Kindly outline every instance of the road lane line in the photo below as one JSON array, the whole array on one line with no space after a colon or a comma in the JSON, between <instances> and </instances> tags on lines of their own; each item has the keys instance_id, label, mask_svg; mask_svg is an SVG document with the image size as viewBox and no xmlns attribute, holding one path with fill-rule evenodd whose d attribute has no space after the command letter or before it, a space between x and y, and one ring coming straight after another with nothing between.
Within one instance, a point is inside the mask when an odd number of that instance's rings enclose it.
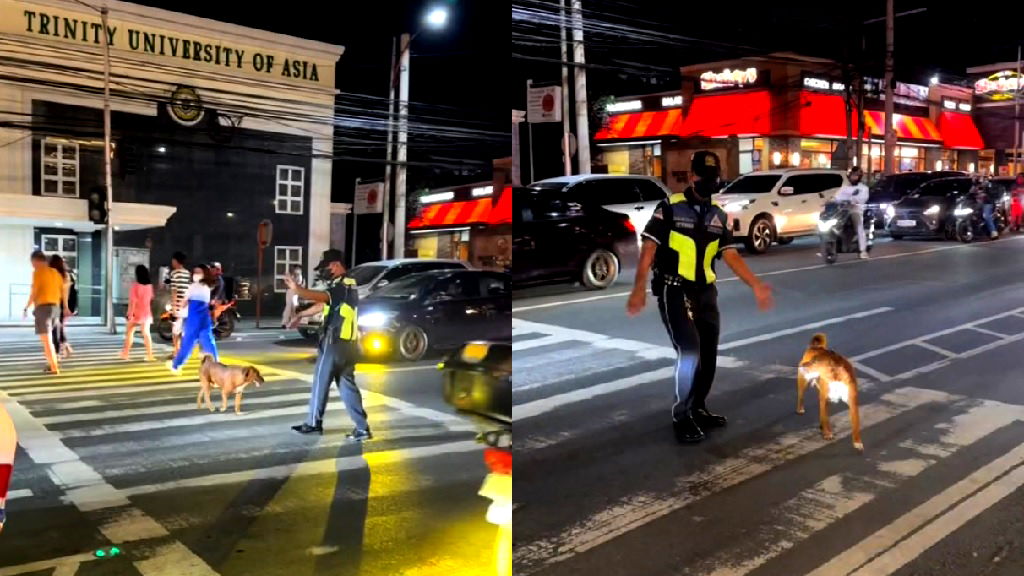
<instances>
[{"instance_id":1,"label":"road lane line","mask_svg":"<svg viewBox=\"0 0 1024 576\"><path fill-rule=\"evenodd\" d=\"M568 341L568 339L562 336L550 334L539 338L513 342L513 352L526 350L536 348Z\"/></svg>"},{"instance_id":2,"label":"road lane line","mask_svg":"<svg viewBox=\"0 0 1024 576\"><path fill-rule=\"evenodd\" d=\"M957 354L948 350L932 344L926 341L915 342L916 346L930 350L935 352L948 358L956 358Z\"/></svg>"},{"instance_id":3,"label":"road lane line","mask_svg":"<svg viewBox=\"0 0 1024 576\"><path fill-rule=\"evenodd\" d=\"M209 413L208 409L204 406L200 409L195 406L194 399L189 394L189 401L170 405L152 406L141 408L127 408L119 407L109 411L85 413L68 413L36 418L44 425L98 421L106 421L118 418L153 415L178 412L198 412ZM306 406L309 399L309 392L300 392L269 397L259 397L254 390L250 389L243 400L243 409L256 405L280 403L289 403ZM220 410L221 400L219 392L214 390L211 396L211 400L216 410ZM234 399L229 397L228 410L234 413ZM243 412L248 413L249 409Z\"/></svg>"},{"instance_id":4,"label":"road lane line","mask_svg":"<svg viewBox=\"0 0 1024 576\"><path fill-rule=\"evenodd\" d=\"M1003 496L993 499L1003 488L1011 486L1015 489L1024 483L1024 466L1024 443L1009 452L975 471L955 484L838 555L812 572L807 576L831 576L853 574L863 575L892 573L906 562L901 560L910 560L973 517L983 512ZM987 491L996 485L990 483L1001 477L1010 480L992 492ZM904 540L909 534L932 522L931 530L919 532L909 539ZM882 558L886 564L893 562L894 570L883 570ZM942 513L959 502L959 506L947 514ZM976 493L979 488L988 484L989 488ZM878 555L893 550L893 556ZM1003 476L1009 471L1014 469L1014 475ZM914 550L920 550L917 554L909 555ZM877 565L872 559L880 560ZM972 494L976 496L965 500Z\"/></svg>"},{"instance_id":5,"label":"road lane line","mask_svg":"<svg viewBox=\"0 0 1024 576\"><path fill-rule=\"evenodd\" d=\"M716 576L743 576L755 570L872 501L886 491L897 488L901 483L920 474L944 459L1018 420L1024 413L1024 407L988 402L974 403L968 400L964 404L976 404L949 422L945 420L934 427L945 431L937 441L917 443L907 447L918 454L908 460L906 453L881 453L867 472L843 472L829 477L810 488L800 491L794 498L772 507L769 524L759 526L748 533L740 540L725 546L711 558L706 558L688 568L688 573Z\"/></svg>"},{"instance_id":6,"label":"road lane line","mask_svg":"<svg viewBox=\"0 0 1024 576\"><path fill-rule=\"evenodd\" d=\"M0 567L0 576L13 576L37 572L41 572L52 568L58 570L68 566L77 568L82 563L92 561L98 559L91 553L83 553L64 557L32 562L16 566Z\"/></svg>"},{"instance_id":7,"label":"road lane line","mask_svg":"<svg viewBox=\"0 0 1024 576\"><path fill-rule=\"evenodd\" d=\"M20 498L26 498L34 496L32 489L18 489L16 490L10 490L7 497L8 501Z\"/></svg>"},{"instance_id":8,"label":"road lane line","mask_svg":"<svg viewBox=\"0 0 1024 576\"><path fill-rule=\"evenodd\" d=\"M739 347L770 340L783 336L799 333L845 322L849 320L866 318L875 315L886 313L895 310L891 307L881 307L870 310L832 318L810 323L795 327L771 332L756 336L730 342L719 345L719 350L727 350Z\"/></svg>"},{"instance_id":9,"label":"road lane line","mask_svg":"<svg viewBox=\"0 0 1024 576\"><path fill-rule=\"evenodd\" d=\"M609 394L644 384L672 378L675 372L675 367L666 367L660 369L560 394L513 406L513 422L518 422L547 413L566 405L592 399L598 396Z\"/></svg>"},{"instance_id":10,"label":"road lane line","mask_svg":"<svg viewBox=\"0 0 1024 576\"><path fill-rule=\"evenodd\" d=\"M48 473L58 487L64 490L67 499L85 514L107 508L101 518L96 518L99 531L110 541L116 544L150 538L170 537L169 532L160 524L130 503L125 494L106 482L101 475L84 462L53 433L37 422L25 408L0 391L0 402L4 403L19 432L19 444L36 464L48 466ZM194 576L217 576L216 572L180 542L172 540L178 546L176 556L156 555L148 560L149 565L158 569L143 574L176 574ZM180 571L179 567L189 566L189 572Z\"/></svg>"},{"instance_id":11,"label":"road lane line","mask_svg":"<svg viewBox=\"0 0 1024 576\"><path fill-rule=\"evenodd\" d=\"M854 361L859 361L916 344L941 336L967 329L998 319L1013 315L1020 311L1024 311L1024 307L1013 310L993 315L939 331L930 333L860 354L851 358Z\"/></svg>"},{"instance_id":12,"label":"road lane line","mask_svg":"<svg viewBox=\"0 0 1024 576\"><path fill-rule=\"evenodd\" d=\"M514 564L518 567L517 574L527 575L596 547L711 495L772 470L776 467L828 445L817 429L809 429L779 435L766 443L756 445L678 481L673 488L663 492L634 494L577 523L555 536L519 545L514 551ZM862 410L862 428L866 429L927 403L948 403L964 397L933 390L906 388L889 392ZM849 435L849 419L841 418L833 426L836 439Z\"/></svg>"},{"instance_id":13,"label":"road lane line","mask_svg":"<svg viewBox=\"0 0 1024 576\"><path fill-rule=\"evenodd\" d=\"M631 292L627 291L592 296L576 299L571 299L516 307L512 308L513 313L525 312L533 310L589 302L611 298L626 296ZM975 248L983 248L993 245L990 243L983 244L955 245L937 247L909 252L879 256L871 256L871 261L885 260L952 250ZM756 276L763 277L788 274L798 272L834 267L835 266L864 264L865 262L857 260L844 260L831 265L825 264L819 264L773 271L758 272ZM718 283L739 281L738 277L719 278ZM1016 236L1003 239L1003 241L1018 240L1024 236Z\"/></svg>"},{"instance_id":14,"label":"road lane line","mask_svg":"<svg viewBox=\"0 0 1024 576\"><path fill-rule=\"evenodd\" d=\"M480 445L474 441L458 441L410 448L364 453L359 455L308 461L301 467L297 464L289 464L182 479L159 483L126 487L121 491L129 496L136 496L180 489L210 487L231 484L247 483L254 480L271 479L282 479L290 477L323 474L336 474L340 471L360 469L366 466L368 461L375 465L403 462L414 459L424 459L442 455L457 454L480 451Z\"/></svg>"},{"instance_id":15,"label":"road lane line","mask_svg":"<svg viewBox=\"0 0 1024 576\"><path fill-rule=\"evenodd\" d=\"M1001 333L987 329L980 328L975 326L972 326L967 328L967 329L984 334L985 334L1000 338L1006 338L1010 336L1006 334Z\"/></svg>"},{"instance_id":16,"label":"road lane line","mask_svg":"<svg viewBox=\"0 0 1024 576\"><path fill-rule=\"evenodd\" d=\"M892 377L888 375L861 363L852 362L858 372L862 372L872 377L881 382L891 381Z\"/></svg>"}]
</instances>

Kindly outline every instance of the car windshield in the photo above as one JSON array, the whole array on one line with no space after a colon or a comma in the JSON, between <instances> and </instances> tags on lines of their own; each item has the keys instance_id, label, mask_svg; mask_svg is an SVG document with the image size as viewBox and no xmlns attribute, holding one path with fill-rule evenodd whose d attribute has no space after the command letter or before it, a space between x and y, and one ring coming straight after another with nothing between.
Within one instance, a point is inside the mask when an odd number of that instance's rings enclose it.
<instances>
[{"instance_id":1,"label":"car windshield","mask_svg":"<svg viewBox=\"0 0 1024 576\"><path fill-rule=\"evenodd\" d=\"M782 175L747 175L736 180L721 191L724 194L769 193L781 179Z\"/></svg>"},{"instance_id":2,"label":"car windshield","mask_svg":"<svg viewBox=\"0 0 1024 576\"><path fill-rule=\"evenodd\" d=\"M951 190L951 188L943 183L939 183L935 184L927 184L920 187L909 196L913 198L934 197L945 197Z\"/></svg>"},{"instance_id":3,"label":"car windshield","mask_svg":"<svg viewBox=\"0 0 1024 576\"><path fill-rule=\"evenodd\" d=\"M367 284L387 269L387 266L378 264L361 264L349 270L347 276L355 280L358 286Z\"/></svg>"},{"instance_id":4,"label":"car windshield","mask_svg":"<svg viewBox=\"0 0 1024 576\"><path fill-rule=\"evenodd\" d=\"M404 277L377 290L372 295L373 298L401 299L413 299L419 294L423 287L434 281L434 275L430 274L415 274Z\"/></svg>"}]
</instances>

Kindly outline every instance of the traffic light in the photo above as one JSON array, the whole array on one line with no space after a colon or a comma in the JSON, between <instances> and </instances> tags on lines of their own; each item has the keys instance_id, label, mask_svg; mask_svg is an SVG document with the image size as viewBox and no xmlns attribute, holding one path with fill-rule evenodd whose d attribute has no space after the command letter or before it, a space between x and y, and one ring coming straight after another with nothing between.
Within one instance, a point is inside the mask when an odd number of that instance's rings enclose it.
<instances>
[{"instance_id":1,"label":"traffic light","mask_svg":"<svg viewBox=\"0 0 1024 576\"><path fill-rule=\"evenodd\" d=\"M88 198L88 210L90 221L96 224L106 224L108 215L106 205L106 197L105 190L101 187L93 187Z\"/></svg>"}]
</instances>

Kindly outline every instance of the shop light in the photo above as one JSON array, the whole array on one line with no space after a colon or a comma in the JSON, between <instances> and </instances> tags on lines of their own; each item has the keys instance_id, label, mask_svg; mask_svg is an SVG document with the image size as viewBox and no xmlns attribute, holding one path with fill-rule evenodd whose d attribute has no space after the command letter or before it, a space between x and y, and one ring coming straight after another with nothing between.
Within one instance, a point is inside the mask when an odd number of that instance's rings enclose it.
<instances>
[{"instance_id":1,"label":"shop light","mask_svg":"<svg viewBox=\"0 0 1024 576\"><path fill-rule=\"evenodd\" d=\"M645 140L643 141L632 141L625 143L598 143L597 146L600 147L619 147L628 146L647 145L660 144L662 140Z\"/></svg>"},{"instance_id":2,"label":"shop light","mask_svg":"<svg viewBox=\"0 0 1024 576\"><path fill-rule=\"evenodd\" d=\"M614 112L637 111L642 110L643 106L641 100L631 100L627 101L609 103L606 107L607 112Z\"/></svg>"},{"instance_id":3,"label":"shop light","mask_svg":"<svg viewBox=\"0 0 1024 576\"><path fill-rule=\"evenodd\" d=\"M167 150L166 146L161 146L163 145L159 146L156 149L157 152L162 154L167 152Z\"/></svg>"},{"instance_id":4,"label":"shop light","mask_svg":"<svg viewBox=\"0 0 1024 576\"><path fill-rule=\"evenodd\" d=\"M412 235L422 234L443 233L465 231L472 229L468 226L463 226L461 227L456 227L436 229L416 230L409 230L408 233Z\"/></svg>"},{"instance_id":5,"label":"shop light","mask_svg":"<svg viewBox=\"0 0 1024 576\"><path fill-rule=\"evenodd\" d=\"M968 166L968 172L971 173L975 172L975 163L971 162Z\"/></svg>"},{"instance_id":6,"label":"shop light","mask_svg":"<svg viewBox=\"0 0 1024 576\"><path fill-rule=\"evenodd\" d=\"M471 197L482 197L491 196L493 193L493 186L487 186L485 187L476 187L471 190Z\"/></svg>"},{"instance_id":7,"label":"shop light","mask_svg":"<svg viewBox=\"0 0 1024 576\"><path fill-rule=\"evenodd\" d=\"M232 218L236 215L232 212L227 212L226 215L228 218Z\"/></svg>"},{"instance_id":8,"label":"shop light","mask_svg":"<svg viewBox=\"0 0 1024 576\"><path fill-rule=\"evenodd\" d=\"M944 108L951 110L957 109L956 108L956 102L951 100L943 100L943 104Z\"/></svg>"},{"instance_id":9,"label":"shop light","mask_svg":"<svg viewBox=\"0 0 1024 576\"><path fill-rule=\"evenodd\" d=\"M449 191L447 192L443 192L432 194L428 194L420 197L420 202L423 204L446 201L454 199L454 192Z\"/></svg>"},{"instance_id":10,"label":"shop light","mask_svg":"<svg viewBox=\"0 0 1024 576\"><path fill-rule=\"evenodd\" d=\"M930 85L935 85L939 83L939 79L938 75L935 75L931 77L930 81Z\"/></svg>"},{"instance_id":11,"label":"shop light","mask_svg":"<svg viewBox=\"0 0 1024 576\"><path fill-rule=\"evenodd\" d=\"M800 156L799 152L793 152L790 157L790 162L792 166L799 166L801 157Z\"/></svg>"},{"instance_id":12,"label":"shop light","mask_svg":"<svg viewBox=\"0 0 1024 576\"><path fill-rule=\"evenodd\" d=\"M943 170L943 164L942 160L936 160L934 169L935 171L939 171Z\"/></svg>"},{"instance_id":13,"label":"shop light","mask_svg":"<svg viewBox=\"0 0 1024 576\"><path fill-rule=\"evenodd\" d=\"M818 157L819 164L823 166L827 164L827 157L824 153L820 153Z\"/></svg>"},{"instance_id":14,"label":"shop light","mask_svg":"<svg viewBox=\"0 0 1024 576\"><path fill-rule=\"evenodd\" d=\"M972 108L971 104L965 103L959 103L957 108L961 111L965 112L969 112L973 109Z\"/></svg>"},{"instance_id":15,"label":"shop light","mask_svg":"<svg viewBox=\"0 0 1024 576\"><path fill-rule=\"evenodd\" d=\"M782 154L778 151L777 151L772 154L772 159L773 165L778 166L781 164L782 158Z\"/></svg>"}]
</instances>

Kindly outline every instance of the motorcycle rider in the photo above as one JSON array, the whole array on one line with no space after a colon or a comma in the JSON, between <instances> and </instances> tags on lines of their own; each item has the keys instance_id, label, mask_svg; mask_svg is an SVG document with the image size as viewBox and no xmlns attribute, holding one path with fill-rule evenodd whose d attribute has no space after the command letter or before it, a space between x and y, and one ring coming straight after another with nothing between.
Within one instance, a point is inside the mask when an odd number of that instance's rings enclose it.
<instances>
[{"instance_id":1,"label":"motorcycle rider","mask_svg":"<svg viewBox=\"0 0 1024 576\"><path fill-rule=\"evenodd\" d=\"M841 187L834 197L834 201L848 203L848 214L856 226L860 259L868 259L867 240L864 225L863 213L869 197L869 189L863 182L863 170L858 166L853 166L847 175L851 185Z\"/></svg>"},{"instance_id":2,"label":"motorcycle rider","mask_svg":"<svg viewBox=\"0 0 1024 576\"><path fill-rule=\"evenodd\" d=\"M994 219L995 207L995 200L991 191L990 184L985 177L978 177L975 181L972 191L976 203L982 207L982 216L991 239L998 239L998 233Z\"/></svg>"},{"instance_id":3,"label":"motorcycle rider","mask_svg":"<svg viewBox=\"0 0 1024 576\"><path fill-rule=\"evenodd\" d=\"M677 354L675 377L675 401L672 407L673 430L679 443L695 443L705 439L703 428L726 426L726 418L708 411L706 402L715 374L720 326L714 261L721 257L737 276L753 290L759 309L766 310L773 305L771 287L763 283L751 272L733 245L725 211L710 199L718 189L721 170L718 156L711 151L697 151L691 158L691 186L659 203L644 231L641 254L633 288L627 303L627 312L631 317L639 314L646 304L647 275L654 264L654 276L651 287L658 300L658 309Z\"/></svg>"}]
</instances>

